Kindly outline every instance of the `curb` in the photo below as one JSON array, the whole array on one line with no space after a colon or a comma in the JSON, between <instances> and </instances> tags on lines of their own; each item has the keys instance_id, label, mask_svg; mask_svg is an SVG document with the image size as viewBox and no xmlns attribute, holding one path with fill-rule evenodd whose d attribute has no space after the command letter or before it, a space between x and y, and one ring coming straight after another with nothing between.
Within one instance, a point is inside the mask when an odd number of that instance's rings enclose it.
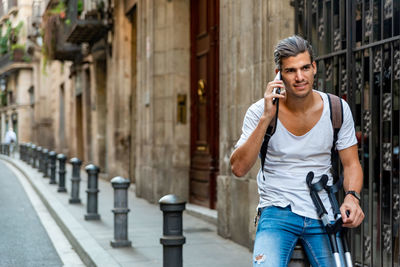
<instances>
[{"instance_id":1,"label":"curb","mask_svg":"<svg viewBox=\"0 0 400 267\"><path fill-rule=\"evenodd\" d=\"M218 218L217 211L208 209L201 206L194 205L189 203L187 203L185 212L188 214L207 222L208 222L216 226L218 226L218 222L217 224Z\"/></svg>"},{"instance_id":2,"label":"curb","mask_svg":"<svg viewBox=\"0 0 400 267\"><path fill-rule=\"evenodd\" d=\"M64 207L41 182L39 182L29 176L19 163L15 162L7 157L0 155L0 159L6 161L15 167L24 175L48 210L51 215L67 238L70 243L84 263L88 266L102 266L106 267L113 266L120 266L108 252L99 245L96 241L85 229Z\"/></svg>"}]
</instances>

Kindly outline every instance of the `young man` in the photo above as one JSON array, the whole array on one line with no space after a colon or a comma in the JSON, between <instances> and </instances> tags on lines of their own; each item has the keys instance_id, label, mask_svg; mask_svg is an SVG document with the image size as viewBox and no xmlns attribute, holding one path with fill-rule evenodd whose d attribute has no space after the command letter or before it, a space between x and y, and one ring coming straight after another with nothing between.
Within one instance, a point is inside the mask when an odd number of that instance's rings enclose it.
<instances>
[{"instance_id":1,"label":"young man","mask_svg":"<svg viewBox=\"0 0 400 267\"><path fill-rule=\"evenodd\" d=\"M260 199L258 208L262 210L258 225L253 252L253 266L287 266L296 242L300 239L312 266L334 266L334 262L330 249L328 237L317 214L306 183L306 175L312 170L315 174L314 183L325 173L329 176L328 184L332 184L331 163L331 150L333 142L333 132L327 94L313 90L314 75L317 71L311 45L299 36L292 36L279 42L274 52L276 72L281 71L282 80L276 80L269 82L264 94L264 98L255 103L248 109L243 123L242 134L230 159L233 174L240 177L245 175L256 163L266 130L276 113L276 107L273 103L273 98L280 98L279 114L275 132L269 142L264 167L258 174L257 180ZM344 180L344 189L347 193L340 208L344 226L350 228L359 226L364 217L359 201L359 194L362 188L363 176L357 153L357 144L351 110L343 99L343 123L339 132L336 145L343 168ZM328 195L321 191L320 196L329 214L330 220L334 220ZM273 89L278 87L285 91L281 94L274 94ZM346 215L347 210L351 215Z\"/></svg>"}]
</instances>

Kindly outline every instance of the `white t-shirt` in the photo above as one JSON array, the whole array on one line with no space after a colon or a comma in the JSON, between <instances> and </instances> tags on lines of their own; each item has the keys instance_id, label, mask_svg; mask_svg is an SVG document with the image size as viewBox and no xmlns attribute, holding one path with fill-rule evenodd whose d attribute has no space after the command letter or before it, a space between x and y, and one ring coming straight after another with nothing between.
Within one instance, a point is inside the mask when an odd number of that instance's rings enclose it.
<instances>
[{"instance_id":1,"label":"white t-shirt","mask_svg":"<svg viewBox=\"0 0 400 267\"><path fill-rule=\"evenodd\" d=\"M316 91L322 96L324 106L321 117L314 127L308 132L301 136L295 136L286 129L278 119L275 132L269 142L264 167L265 182L260 168L260 170L257 176L258 188L260 199L258 207L273 206L285 207L290 205L293 212L299 215L315 219L319 219L316 210L309 193L309 189L306 183L306 177L309 171L314 171L314 176L313 183L317 182L323 174L329 175L328 185L332 185L332 176L330 172L331 164L331 149L333 141L333 130L330 115L328 98L326 94L321 92ZM342 150L351 146L357 144L353 120L350 108L346 102L342 99L343 107L343 123L339 132L336 146L338 150ZM252 105L247 111L244 120L241 136L235 147L238 147L244 143L255 129L264 110L264 99L261 99ZM333 220L333 214L327 193L323 189L319 195L329 215L330 220Z\"/></svg>"}]
</instances>

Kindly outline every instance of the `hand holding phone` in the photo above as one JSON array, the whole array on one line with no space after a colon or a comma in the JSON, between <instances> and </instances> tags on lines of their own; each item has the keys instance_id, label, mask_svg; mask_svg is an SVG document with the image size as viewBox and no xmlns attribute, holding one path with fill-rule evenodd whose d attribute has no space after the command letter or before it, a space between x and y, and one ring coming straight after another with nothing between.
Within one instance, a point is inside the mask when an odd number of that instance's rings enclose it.
<instances>
[{"instance_id":1,"label":"hand holding phone","mask_svg":"<svg viewBox=\"0 0 400 267\"><path fill-rule=\"evenodd\" d=\"M279 94L281 93L281 89L278 87L273 89L273 94ZM281 80L281 75L280 70L275 77L274 80ZM277 100L278 100L277 98L273 98L273 102L274 106Z\"/></svg>"}]
</instances>

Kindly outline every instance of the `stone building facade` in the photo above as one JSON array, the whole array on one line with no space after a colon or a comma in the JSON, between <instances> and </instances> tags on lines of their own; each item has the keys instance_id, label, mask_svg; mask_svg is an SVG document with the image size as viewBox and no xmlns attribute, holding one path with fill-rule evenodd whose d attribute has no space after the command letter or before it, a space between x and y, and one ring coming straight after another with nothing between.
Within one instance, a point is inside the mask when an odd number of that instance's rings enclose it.
<instances>
[{"instance_id":1,"label":"stone building facade","mask_svg":"<svg viewBox=\"0 0 400 267\"><path fill-rule=\"evenodd\" d=\"M137 56L136 133L135 143L136 149L136 191L138 196L143 197L152 202L157 202L160 197L169 193L176 193L185 199L189 197L188 187L189 183L188 179L190 159L189 147L190 141L189 107L187 102L183 121L177 121L178 95L184 95L188 100L190 93L190 6L189 1L151 1L143 0L136 3L137 24Z\"/></svg>"},{"instance_id":2,"label":"stone building facade","mask_svg":"<svg viewBox=\"0 0 400 267\"><path fill-rule=\"evenodd\" d=\"M252 247L256 228L253 222L258 202L258 196L256 176L259 168L259 162L257 162L249 174L242 178L235 177L230 170L229 158L240 135L244 116L249 106L263 96L267 83L275 77L275 66L273 58L274 47L278 41L294 33L294 10L289 1L237 1L221 0L220 36L221 40L220 75L220 169L218 179L218 231L221 236L229 238L242 245Z\"/></svg>"},{"instance_id":3,"label":"stone building facade","mask_svg":"<svg viewBox=\"0 0 400 267\"><path fill-rule=\"evenodd\" d=\"M34 58L32 54L28 53L29 45L27 37L29 33L28 22L27 18L31 16L31 10L28 0L22 1L4 1L0 3L0 26L1 30L0 43L0 100L0 138L3 140L5 133L9 128L13 128L17 135L18 140L23 142L30 140L30 126L31 119L30 115L31 111L29 91L33 83Z\"/></svg>"},{"instance_id":4,"label":"stone building facade","mask_svg":"<svg viewBox=\"0 0 400 267\"><path fill-rule=\"evenodd\" d=\"M45 147L100 166L104 180L119 175L128 177L135 183L137 195L155 204L164 194L174 193L194 204L217 210L219 235L251 248L255 230L252 223L258 198L255 176L257 167L246 177L238 179L230 172L229 157L240 134L243 117L248 106L262 96L265 85L274 75L273 47L279 40L294 33L294 10L289 1L205 0L200 1L180 0L132 0L106 1L102 11L96 14L94 1L88 1L76 18L88 27L97 27L98 37L92 31L73 32L74 16L68 10L76 1L67 1L65 7L59 5L60 1L48 0L44 2L42 28L53 29L44 33L57 36L57 43L47 55L51 60L42 55L34 68L34 114L31 135L27 139ZM43 36L43 45L49 47L48 36Z\"/></svg>"}]
</instances>

